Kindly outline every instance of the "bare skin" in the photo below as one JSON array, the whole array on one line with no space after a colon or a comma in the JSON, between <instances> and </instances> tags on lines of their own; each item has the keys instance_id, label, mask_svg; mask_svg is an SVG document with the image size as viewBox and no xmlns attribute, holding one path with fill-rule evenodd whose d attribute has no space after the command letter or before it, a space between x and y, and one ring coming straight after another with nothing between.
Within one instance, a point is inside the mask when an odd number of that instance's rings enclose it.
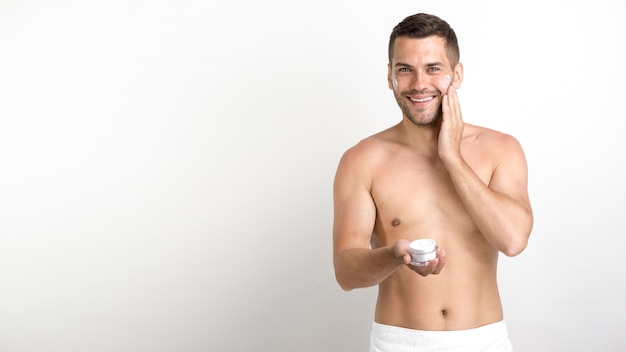
<instances>
[{"instance_id":1,"label":"bare skin","mask_svg":"<svg viewBox=\"0 0 626 352\"><path fill-rule=\"evenodd\" d=\"M335 271L338 283L344 290L379 285L379 291L374 320L379 323L421 330L457 330L473 328L503 320L503 314L496 278L498 253L514 256L522 252L527 244L533 221L527 190L527 165L522 148L514 137L489 129L464 123L456 91L462 82L463 68L460 63L452 66L447 58L442 37L431 36L423 39L396 38L393 59L389 66L388 82L403 112L402 122L363 140L344 154L337 169L334 187L334 219L333 238ZM433 238L439 246L438 255L427 267L410 266L409 242L419 238Z\"/></svg>"}]
</instances>

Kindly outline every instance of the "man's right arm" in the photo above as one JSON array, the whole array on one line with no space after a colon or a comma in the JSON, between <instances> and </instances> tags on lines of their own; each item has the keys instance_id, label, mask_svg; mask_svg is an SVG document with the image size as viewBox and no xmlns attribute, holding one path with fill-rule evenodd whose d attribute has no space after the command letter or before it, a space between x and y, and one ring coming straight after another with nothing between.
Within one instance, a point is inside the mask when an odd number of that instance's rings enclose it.
<instances>
[{"instance_id":1,"label":"man's right arm","mask_svg":"<svg viewBox=\"0 0 626 352\"><path fill-rule=\"evenodd\" d=\"M376 285L384 280L405 262L408 246L400 252L396 244L370 250L370 242L376 218L376 207L370 192L371 186L371 172L368 172L367 161L362 160L359 151L354 148L347 151L340 161L335 178L333 191L334 203L333 245L335 274L338 283L345 290Z\"/></svg>"}]
</instances>

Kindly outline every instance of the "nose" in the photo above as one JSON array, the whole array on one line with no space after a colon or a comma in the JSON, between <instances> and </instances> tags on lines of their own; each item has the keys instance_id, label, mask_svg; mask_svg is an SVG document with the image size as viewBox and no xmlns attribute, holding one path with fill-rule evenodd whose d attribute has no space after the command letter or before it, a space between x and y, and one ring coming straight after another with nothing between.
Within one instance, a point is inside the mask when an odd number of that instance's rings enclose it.
<instances>
[{"instance_id":1,"label":"nose","mask_svg":"<svg viewBox=\"0 0 626 352\"><path fill-rule=\"evenodd\" d=\"M430 80L429 81L430 76L420 70L415 70L410 83L410 88L419 91L421 91L429 88Z\"/></svg>"}]
</instances>

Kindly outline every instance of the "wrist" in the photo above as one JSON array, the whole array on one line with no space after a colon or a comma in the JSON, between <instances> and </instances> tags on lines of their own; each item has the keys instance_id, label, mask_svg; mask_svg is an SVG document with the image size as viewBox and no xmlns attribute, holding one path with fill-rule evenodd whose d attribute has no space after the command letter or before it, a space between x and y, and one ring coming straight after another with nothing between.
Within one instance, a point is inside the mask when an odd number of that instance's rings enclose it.
<instances>
[{"instance_id":1,"label":"wrist","mask_svg":"<svg viewBox=\"0 0 626 352\"><path fill-rule=\"evenodd\" d=\"M464 160L460 152L451 152L449 153L440 153L439 156L442 161L443 162L445 167L449 169L454 167L456 166L460 166L464 164Z\"/></svg>"}]
</instances>

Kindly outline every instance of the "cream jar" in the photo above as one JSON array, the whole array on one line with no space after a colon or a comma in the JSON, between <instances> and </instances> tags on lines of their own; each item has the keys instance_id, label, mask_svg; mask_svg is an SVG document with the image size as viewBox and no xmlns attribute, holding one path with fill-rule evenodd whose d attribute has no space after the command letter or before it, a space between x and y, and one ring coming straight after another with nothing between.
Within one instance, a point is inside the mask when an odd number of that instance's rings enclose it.
<instances>
[{"instance_id":1,"label":"cream jar","mask_svg":"<svg viewBox=\"0 0 626 352\"><path fill-rule=\"evenodd\" d=\"M437 255L437 246L435 241L431 239L419 239L411 242L409 246L409 250L411 254L412 258L411 265L418 266L427 266L430 260L435 259Z\"/></svg>"}]
</instances>

